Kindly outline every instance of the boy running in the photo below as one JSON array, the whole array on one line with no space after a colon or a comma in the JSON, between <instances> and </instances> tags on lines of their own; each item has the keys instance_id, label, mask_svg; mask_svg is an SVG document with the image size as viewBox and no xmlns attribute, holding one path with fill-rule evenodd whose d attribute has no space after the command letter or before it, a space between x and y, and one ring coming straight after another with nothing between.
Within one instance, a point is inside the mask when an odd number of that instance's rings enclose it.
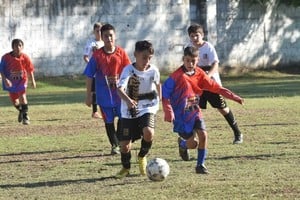
<instances>
[{"instance_id":1,"label":"boy running","mask_svg":"<svg viewBox=\"0 0 300 200\"><path fill-rule=\"evenodd\" d=\"M106 132L110 142L111 146L111 154L119 154L119 143L116 134L119 130L120 126L120 117L121 119L120 108L121 100L117 93L117 88L116 86L119 80L119 76L126 65L130 64L130 60L126 52L120 47L115 45L116 34L115 33L115 28L110 24L106 24L101 27L101 36L104 43L104 46L94 52L92 57L89 61L84 72L86 76L86 105L90 107L92 103L91 88L93 77L95 77L96 85L96 93L97 103L100 107L101 112L105 123ZM114 121L115 117L118 117L117 129L115 128Z\"/></svg>"},{"instance_id":2,"label":"boy running","mask_svg":"<svg viewBox=\"0 0 300 200\"><path fill-rule=\"evenodd\" d=\"M140 173L142 175L146 175L146 169L147 161L146 156L151 148L154 134L155 116L159 108L159 103L161 87L160 82L160 74L158 68L150 63L150 61L154 53L153 45L147 41L138 41L135 46L135 50L134 55L136 59L136 62L127 66L122 72L118 86L118 92L121 98L122 104L121 103L122 123L122 130L117 137L120 139L122 170L116 175L116 178L122 178L128 175L131 167L130 161L131 159L131 149L132 143L136 140L141 139L141 146L138 154L138 158Z\"/></svg>"},{"instance_id":3,"label":"boy running","mask_svg":"<svg viewBox=\"0 0 300 200\"><path fill-rule=\"evenodd\" d=\"M222 86L222 85L219 73L219 60L215 49L212 44L208 42L203 40L204 36L204 31L202 26L198 24L192 24L188 29L188 34L191 42L188 46L194 46L199 49L199 60L197 64L199 68L206 72L208 76ZM201 97L199 105L201 109L206 109L208 101L212 107L217 109L224 117L234 133L234 137L233 144L241 144L243 141L243 136L238 126L238 124L231 110L227 105L226 101L221 95L208 91L204 91Z\"/></svg>"},{"instance_id":4,"label":"boy running","mask_svg":"<svg viewBox=\"0 0 300 200\"><path fill-rule=\"evenodd\" d=\"M27 99L26 90L28 82L28 76L31 80L32 88L36 88L36 84L34 76L34 68L33 64L28 56L22 52L24 47L24 42L20 39L14 39L12 42L12 51L4 55L1 60L0 67L0 72L2 77L3 85L3 90L8 90L10 98L12 103L19 112L18 117L18 122L22 122L22 124L26 125L30 124L28 113L28 103Z\"/></svg>"},{"instance_id":5,"label":"boy running","mask_svg":"<svg viewBox=\"0 0 300 200\"><path fill-rule=\"evenodd\" d=\"M195 169L198 174L207 174L209 173L204 164L206 158L207 148L207 133L205 129L205 125L199 105L203 91L205 90L223 95L224 97L235 101L243 105L243 99L233 93L229 90L221 86L210 78L206 73L197 66L199 53L198 48L192 47L186 47L184 50L183 65L170 75L168 79L164 83L162 87L162 98L163 108L165 115L165 121L173 122L173 131L179 134L180 155L184 159L186 159L188 154L187 149L198 149L197 163Z\"/></svg>"}]
</instances>

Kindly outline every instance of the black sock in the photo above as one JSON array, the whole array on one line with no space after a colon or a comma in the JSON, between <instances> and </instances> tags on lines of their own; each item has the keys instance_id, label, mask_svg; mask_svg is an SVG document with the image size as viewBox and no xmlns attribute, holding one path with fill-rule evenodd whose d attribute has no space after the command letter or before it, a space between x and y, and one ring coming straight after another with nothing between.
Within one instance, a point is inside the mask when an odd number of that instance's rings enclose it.
<instances>
[{"instance_id":1,"label":"black sock","mask_svg":"<svg viewBox=\"0 0 300 200\"><path fill-rule=\"evenodd\" d=\"M143 139L141 141L141 146L140 150L138 154L139 157L143 157L146 156L150 149L152 145L152 141L148 142Z\"/></svg>"},{"instance_id":2,"label":"black sock","mask_svg":"<svg viewBox=\"0 0 300 200\"><path fill-rule=\"evenodd\" d=\"M228 114L224 115L225 118L228 123L233 131L235 136L237 136L241 134L241 133L239 129L238 125L234 117L232 111L231 113L231 109Z\"/></svg>"},{"instance_id":3,"label":"black sock","mask_svg":"<svg viewBox=\"0 0 300 200\"><path fill-rule=\"evenodd\" d=\"M121 160L123 168L128 169L130 169L131 165L130 163L131 157L131 153L130 151L127 153L121 153Z\"/></svg>"},{"instance_id":4,"label":"black sock","mask_svg":"<svg viewBox=\"0 0 300 200\"><path fill-rule=\"evenodd\" d=\"M13 106L19 111L21 111L21 105L20 104L18 105Z\"/></svg>"},{"instance_id":5,"label":"black sock","mask_svg":"<svg viewBox=\"0 0 300 200\"><path fill-rule=\"evenodd\" d=\"M92 96L92 100L93 104L92 105L92 109L93 113L97 112L97 108L96 99L96 93L93 93Z\"/></svg>"},{"instance_id":6,"label":"black sock","mask_svg":"<svg viewBox=\"0 0 300 200\"><path fill-rule=\"evenodd\" d=\"M28 111L28 104L22 104L21 107L21 111L23 114L23 118L25 118L26 119Z\"/></svg>"},{"instance_id":7,"label":"black sock","mask_svg":"<svg viewBox=\"0 0 300 200\"><path fill-rule=\"evenodd\" d=\"M109 139L110 145L116 147L114 146L119 146L119 144L116 134L116 132L115 128L114 123L105 123L106 132Z\"/></svg>"}]
</instances>

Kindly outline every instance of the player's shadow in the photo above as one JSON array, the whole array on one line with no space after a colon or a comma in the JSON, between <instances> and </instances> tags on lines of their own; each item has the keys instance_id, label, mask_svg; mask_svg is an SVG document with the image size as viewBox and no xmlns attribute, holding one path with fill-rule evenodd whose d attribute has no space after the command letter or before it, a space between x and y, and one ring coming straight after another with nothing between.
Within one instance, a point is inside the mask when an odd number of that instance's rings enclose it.
<instances>
[{"instance_id":1,"label":"player's shadow","mask_svg":"<svg viewBox=\"0 0 300 200\"><path fill-rule=\"evenodd\" d=\"M99 181L103 181L109 179L115 179L115 177L111 176L108 177L94 178L81 179L69 180L45 181L43 182L27 183L8 184L1 184L0 187L1 188L5 189L21 187L27 188L46 187L53 187L68 184L75 184L84 182L89 183L94 183Z\"/></svg>"},{"instance_id":2,"label":"player's shadow","mask_svg":"<svg viewBox=\"0 0 300 200\"><path fill-rule=\"evenodd\" d=\"M108 157L112 155L110 154L100 154L98 153L94 154L78 155L64 156L58 157L60 156L54 157L55 156L50 156L43 158L38 158L40 157L35 158L29 157L30 158L26 159L27 154L28 156L33 155L37 155L57 153L65 153L69 151L69 150L57 150L52 151L48 151L30 152L10 153L8 154L0 154L0 158L3 157L9 157L9 159L4 161L1 161L0 159L0 164L14 163L27 162L31 162L52 161L62 160L75 159L81 159L103 157ZM15 156L17 158L12 158Z\"/></svg>"}]
</instances>

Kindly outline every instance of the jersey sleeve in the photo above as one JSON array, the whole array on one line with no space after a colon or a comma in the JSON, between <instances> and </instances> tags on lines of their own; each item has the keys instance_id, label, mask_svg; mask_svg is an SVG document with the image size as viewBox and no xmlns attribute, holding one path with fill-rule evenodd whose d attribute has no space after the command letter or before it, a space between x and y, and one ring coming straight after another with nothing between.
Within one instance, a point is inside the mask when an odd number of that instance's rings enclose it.
<instances>
[{"instance_id":1,"label":"jersey sleeve","mask_svg":"<svg viewBox=\"0 0 300 200\"><path fill-rule=\"evenodd\" d=\"M171 95L173 92L175 85L175 81L170 77L163 83L162 88L162 97L166 99L170 99Z\"/></svg>"},{"instance_id":2,"label":"jersey sleeve","mask_svg":"<svg viewBox=\"0 0 300 200\"><path fill-rule=\"evenodd\" d=\"M90 78L93 78L96 73L97 64L95 59L94 58L93 56L87 64L85 69L83 73L84 75Z\"/></svg>"},{"instance_id":3,"label":"jersey sleeve","mask_svg":"<svg viewBox=\"0 0 300 200\"><path fill-rule=\"evenodd\" d=\"M121 73L119 81L117 85L117 87L121 87L126 88L128 83L129 77L130 77L129 73L130 69L129 71L130 66L129 65L125 67Z\"/></svg>"},{"instance_id":4,"label":"jersey sleeve","mask_svg":"<svg viewBox=\"0 0 300 200\"><path fill-rule=\"evenodd\" d=\"M25 66L24 66L26 71L29 73L35 72L34 71L34 66L31 60L28 56L24 54Z\"/></svg>"}]
</instances>

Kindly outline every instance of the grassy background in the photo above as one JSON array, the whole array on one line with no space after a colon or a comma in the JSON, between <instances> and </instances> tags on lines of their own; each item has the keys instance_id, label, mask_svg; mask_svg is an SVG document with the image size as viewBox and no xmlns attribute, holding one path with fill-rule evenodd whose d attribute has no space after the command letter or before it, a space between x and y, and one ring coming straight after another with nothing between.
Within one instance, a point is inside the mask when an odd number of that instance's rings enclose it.
<instances>
[{"instance_id":1,"label":"grassy background","mask_svg":"<svg viewBox=\"0 0 300 200\"><path fill-rule=\"evenodd\" d=\"M245 105L241 106L231 101L227 101L238 121L240 128L244 134L244 143L240 145L232 145L233 135L224 118L215 110L211 108L204 111L205 119L209 135L209 149L206 164L212 174L206 175L195 174L196 150L191 150L192 160L187 162L181 161L178 155L176 134L172 133L172 125L163 121L163 114L161 109L157 116L157 126L154 144L148 159L159 157L166 159L170 166L170 174L165 182L153 182L144 177L138 176L138 167L136 162L140 141L135 144L132 153L132 165L131 176L121 180L117 180L112 177L121 169L120 155L114 156L109 155L110 148L106 135L103 121L91 119L91 109L84 105L85 90L83 77L73 77L41 78L37 80L38 89L28 89L29 111L32 122L28 127L17 123L17 111L10 105L7 93L0 91L0 199L155 199L294 199L300 199L300 175L299 171L300 157L299 135L300 125L300 76L274 72L254 72L239 76L232 74L222 77L225 86L245 98Z\"/></svg>"}]
</instances>

